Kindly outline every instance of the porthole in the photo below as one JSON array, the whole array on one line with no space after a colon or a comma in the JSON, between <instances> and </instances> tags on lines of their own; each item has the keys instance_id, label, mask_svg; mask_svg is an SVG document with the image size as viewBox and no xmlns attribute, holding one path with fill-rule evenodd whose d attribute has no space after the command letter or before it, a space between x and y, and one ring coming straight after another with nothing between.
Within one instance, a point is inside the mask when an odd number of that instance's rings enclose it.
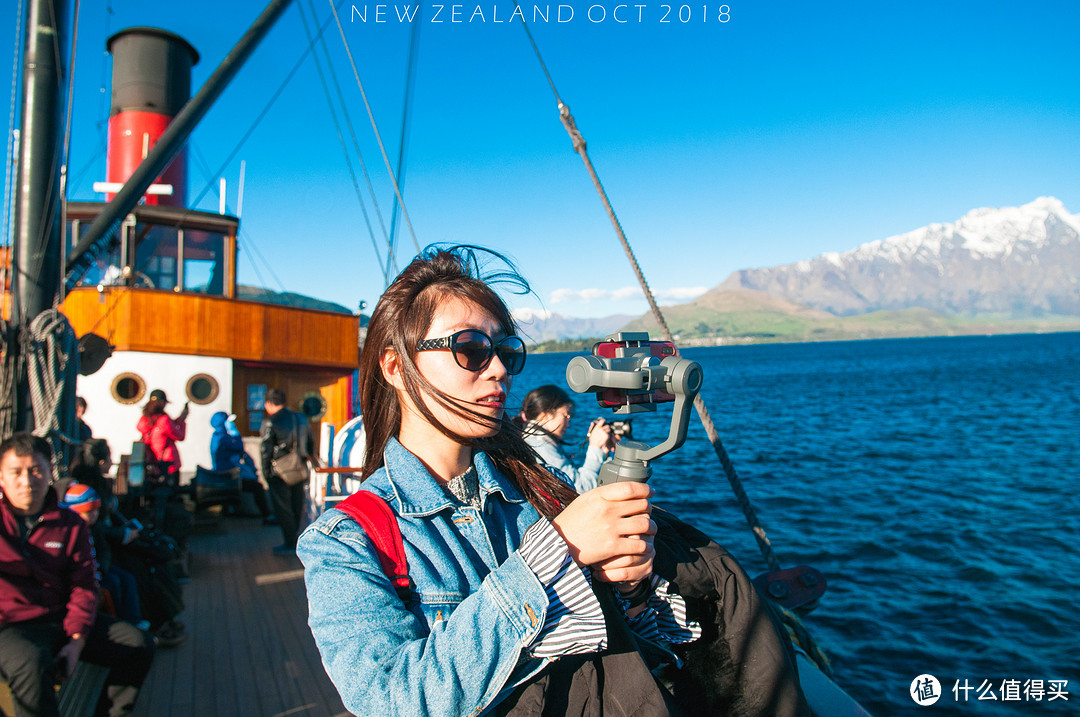
<instances>
[{"instance_id":1,"label":"porthole","mask_svg":"<svg viewBox=\"0 0 1080 717\"><path fill-rule=\"evenodd\" d=\"M144 379L140 375L133 373L128 372L117 375L113 380L111 386L111 393L114 399L121 404L130 405L138 403L143 397L146 391L146 384Z\"/></svg>"},{"instance_id":2,"label":"porthole","mask_svg":"<svg viewBox=\"0 0 1080 717\"><path fill-rule=\"evenodd\" d=\"M327 405L326 401L320 393L316 391L310 391L303 396L300 402L299 408L301 413L307 417L309 421L321 419L327 410Z\"/></svg>"},{"instance_id":3,"label":"porthole","mask_svg":"<svg viewBox=\"0 0 1080 717\"><path fill-rule=\"evenodd\" d=\"M185 390L186 395L189 401L198 405L205 405L211 403L219 396L220 390L218 382L214 377L207 374L196 374L188 380Z\"/></svg>"}]
</instances>

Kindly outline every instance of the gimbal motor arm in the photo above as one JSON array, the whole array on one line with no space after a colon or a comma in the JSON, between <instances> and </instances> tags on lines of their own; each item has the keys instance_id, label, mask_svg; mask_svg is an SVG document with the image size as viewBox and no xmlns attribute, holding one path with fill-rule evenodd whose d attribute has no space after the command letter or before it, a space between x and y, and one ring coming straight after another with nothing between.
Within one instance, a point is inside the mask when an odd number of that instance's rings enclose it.
<instances>
[{"instance_id":1,"label":"gimbal motor arm","mask_svg":"<svg viewBox=\"0 0 1080 717\"><path fill-rule=\"evenodd\" d=\"M566 373L568 385L577 393L598 393L612 388L624 391L647 392L659 390L675 396L670 431L665 441L655 446L638 441L623 440L616 445L613 459L602 466L598 480L599 485L629 480L644 482L651 477L652 470L649 462L678 448L685 442L691 406L703 383L703 373L699 363L677 356L666 357L657 364L646 360L632 370L614 370L608 366L613 362L594 356L579 356L570 361Z\"/></svg>"}]
</instances>

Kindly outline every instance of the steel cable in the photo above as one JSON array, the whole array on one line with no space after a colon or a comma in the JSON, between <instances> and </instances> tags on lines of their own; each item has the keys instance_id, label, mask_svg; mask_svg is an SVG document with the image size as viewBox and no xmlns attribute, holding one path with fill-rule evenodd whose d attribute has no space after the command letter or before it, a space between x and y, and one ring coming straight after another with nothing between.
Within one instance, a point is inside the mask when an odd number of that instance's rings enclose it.
<instances>
[{"instance_id":1,"label":"steel cable","mask_svg":"<svg viewBox=\"0 0 1080 717\"><path fill-rule=\"evenodd\" d=\"M561 99L526 22L522 18L522 24L557 101L560 119L572 141L574 149L581 157L598 193L665 340L675 343L672 334L649 286L587 152L587 143L578 128L569 108ZM712 444L742 512L753 533L761 553L770 571L779 571L781 567L764 529L720 438L702 398L699 393L694 400L694 406Z\"/></svg>"}]
</instances>

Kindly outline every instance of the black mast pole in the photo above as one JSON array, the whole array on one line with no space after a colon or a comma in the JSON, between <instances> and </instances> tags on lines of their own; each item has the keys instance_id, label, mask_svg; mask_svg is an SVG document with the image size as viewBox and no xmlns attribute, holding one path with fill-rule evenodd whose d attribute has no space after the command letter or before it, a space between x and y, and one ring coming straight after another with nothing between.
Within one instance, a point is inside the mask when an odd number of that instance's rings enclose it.
<instances>
[{"instance_id":1,"label":"black mast pole","mask_svg":"<svg viewBox=\"0 0 1080 717\"><path fill-rule=\"evenodd\" d=\"M60 285L62 231L60 186L61 152L61 120L64 106L63 87L68 76L63 65L68 19L64 0L31 0L27 9L24 34L22 107L12 254L11 323L5 337L7 348L4 369L4 393L0 421L5 434L13 430L33 430L38 428L31 395L28 357L22 353L33 319L52 308ZM52 460L63 462L64 448L58 439L52 442L55 454ZM74 398L69 396L70 410L62 413L74 415Z\"/></svg>"},{"instance_id":2,"label":"black mast pole","mask_svg":"<svg viewBox=\"0 0 1080 717\"><path fill-rule=\"evenodd\" d=\"M69 290L101 253L107 250L122 221L135 206L149 187L184 145L195 126L199 122L292 0L272 0L195 96L187 102L160 137L155 145L121 189L95 219L72 251L66 263L66 282Z\"/></svg>"},{"instance_id":3,"label":"black mast pole","mask_svg":"<svg viewBox=\"0 0 1080 717\"><path fill-rule=\"evenodd\" d=\"M60 282L61 236L59 183L62 145L60 132L63 102L62 90L66 74L61 63L67 20L64 0L31 0L26 21L20 144L16 201L13 268L13 324L24 326L42 312L52 307Z\"/></svg>"}]
</instances>

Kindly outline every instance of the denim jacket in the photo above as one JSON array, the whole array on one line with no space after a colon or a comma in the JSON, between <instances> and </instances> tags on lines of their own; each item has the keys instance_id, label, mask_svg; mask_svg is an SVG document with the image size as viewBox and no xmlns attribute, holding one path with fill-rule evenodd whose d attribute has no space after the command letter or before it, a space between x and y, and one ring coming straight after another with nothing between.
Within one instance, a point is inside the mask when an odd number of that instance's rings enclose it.
<instances>
[{"instance_id":1,"label":"denim jacket","mask_svg":"<svg viewBox=\"0 0 1080 717\"><path fill-rule=\"evenodd\" d=\"M484 712L543 667L546 661L529 657L526 649L539 635L549 604L544 588L516 550L529 526L540 518L535 508L498 472L484 453L474 455L482 503L479 510L452 500L413 454L392 439L384 452L384 467L367 479L362 487L384 498L398 516L413 587L409 605L404 604L383 571L367 535L356 522L337 509L328 510L301 535L296 551L304 564L309 604L309 623L324 664L347 709L358 715L476 715Z\"/></svg>"}]
</instances>

